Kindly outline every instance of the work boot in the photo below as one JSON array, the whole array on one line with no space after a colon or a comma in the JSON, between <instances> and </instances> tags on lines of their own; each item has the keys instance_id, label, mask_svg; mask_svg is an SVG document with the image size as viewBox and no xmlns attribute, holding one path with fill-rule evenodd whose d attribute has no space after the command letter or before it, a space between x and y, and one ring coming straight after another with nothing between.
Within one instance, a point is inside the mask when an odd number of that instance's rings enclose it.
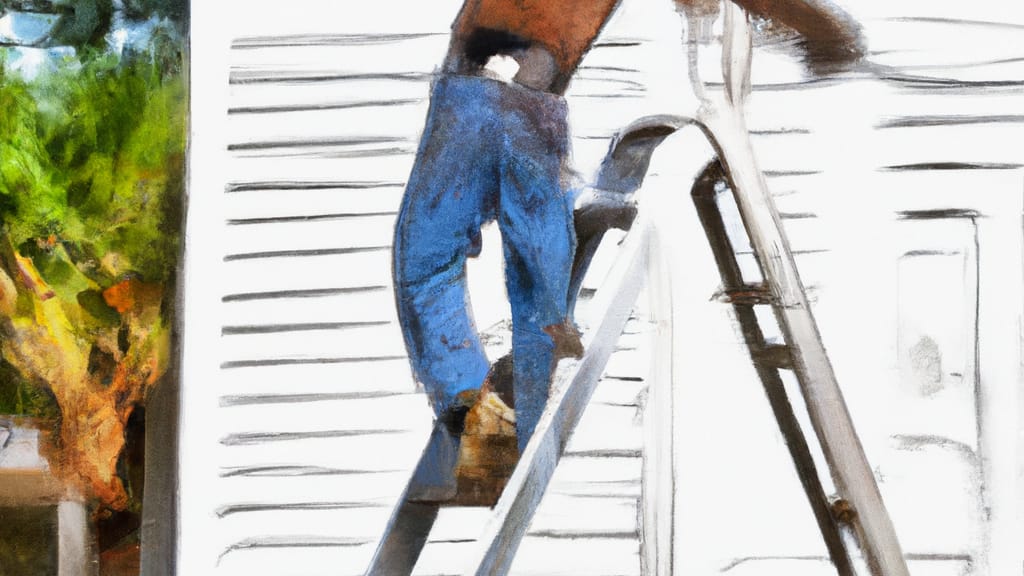
<instances>
[{"instance_id":1,"label":"work boot","mask_svg":"<svg viewBox=\"0 0 1024 576\"><path fill-rule=\"evenodd\" d=\"M494 506L501 494L519 459L516 434L515 413L490 387L489 383L485 383L478 400L465 417L458 460L455 470L456 481L458 489L455 504L465 506Z\"/></svg>"}]
</instances>

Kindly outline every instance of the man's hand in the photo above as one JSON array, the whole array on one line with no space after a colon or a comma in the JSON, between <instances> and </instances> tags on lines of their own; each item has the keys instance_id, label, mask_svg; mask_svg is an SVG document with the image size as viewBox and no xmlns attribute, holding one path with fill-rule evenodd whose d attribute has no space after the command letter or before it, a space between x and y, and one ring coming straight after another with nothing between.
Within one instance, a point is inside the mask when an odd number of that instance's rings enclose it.
<instances>
[{"instance_id":1,"label":"man's hand","mask_svg":"<svg viewBox=\"0 0 1024 576\"><path fill-rule=\"evenodd\" d=\"M581 340L581 335L572 322L567 319L559 324L554 324L544 327L543 331L552 338L554 345L554 357L556 361L563 358L582 358L584 350Z\"/></svg>"}]
</instances>

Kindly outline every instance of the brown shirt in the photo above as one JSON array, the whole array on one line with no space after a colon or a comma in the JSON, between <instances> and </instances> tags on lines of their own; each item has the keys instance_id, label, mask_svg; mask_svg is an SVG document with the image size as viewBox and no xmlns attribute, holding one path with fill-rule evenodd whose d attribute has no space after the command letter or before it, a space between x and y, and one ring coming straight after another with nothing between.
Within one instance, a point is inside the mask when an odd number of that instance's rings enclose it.
<instances>
[{"instance_id":1,"label":"brown shirt","mask_svg":"<svg viewBox=\"0 0 1024 576\"><path fill-rule=\"evenodd\" d=\"M466 0L453 26L453 39L446 69L469 73L482 64L491 53L515 53L520 66L534 68L523 73L542 79L524 84L558 93L564 92L575 69L616 7L620 0ZM755 14L772 19L802 35L805 40L806 58L813 64L822 60L851 61L863 54L858 25L829 0L734 0L737 4ZM676 4L683 8L706 4L707 0L675 0ZM483 50L475 60L466 50L475 46ZM503 48L495 52L494 45Z\"/></svg>"},{"instance_id":2,"label":"brown shirt","mask_svg":"<svg viewBox=\"0 0 1024 576\"><path fill-rule=\"evenodd\" d=\"M561 72L571 74L620 0L467 0L453 27L454 36L463 40L476 29L489 29L505 31L540 44L550 52Z\"/></svg>"}]
</instances>

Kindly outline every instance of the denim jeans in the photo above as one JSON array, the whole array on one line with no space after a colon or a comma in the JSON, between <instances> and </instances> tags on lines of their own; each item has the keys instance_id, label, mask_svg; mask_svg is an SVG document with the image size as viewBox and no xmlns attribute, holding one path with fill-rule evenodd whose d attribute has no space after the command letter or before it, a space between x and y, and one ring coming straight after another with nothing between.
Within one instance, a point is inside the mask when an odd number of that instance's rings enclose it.
<instances>
[{"instance_id":1,"label":"denim jeans","mask_svg":"<svg viewBox=\"0 0 1024 576\"><path fill-rule=\"evenodd\" d=\"M512 353L518 441L522 450L546 405L554 362L554 342L543 328L564 323L569 316L567 294L575 244L572 209L574 197L565 180L568 142L565 100L555 95L480 77L446 75L434 81L427 121L398 217L394 246L394 279L399 319L415 377L423 384L436 414L441 416L460 392L481 387L490 367L472 317L466 286L466 259L480 253L480 226L496 219L502 235L506 288L513 316Z\"/></svg>"}]
</instances>

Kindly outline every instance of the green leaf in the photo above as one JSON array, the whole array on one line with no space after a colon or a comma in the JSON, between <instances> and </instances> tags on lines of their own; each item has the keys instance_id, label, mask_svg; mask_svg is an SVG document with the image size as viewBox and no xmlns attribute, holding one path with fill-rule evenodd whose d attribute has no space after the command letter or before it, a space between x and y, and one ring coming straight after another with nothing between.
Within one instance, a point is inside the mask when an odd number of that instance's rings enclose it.
<instances>
[{"instance_id":1,"label":"green leaf","mask_svg":"<svg viewBox=\"0 0 1024 576\"><path fill-rule=\"evenodd\" d=\"M56 419L59 415L59 410L55 399L49 392L36 386L24 379L14 367L6 361L0 360L0 415L17 415L48 419Z\"/></svg>"}]
</instances>

